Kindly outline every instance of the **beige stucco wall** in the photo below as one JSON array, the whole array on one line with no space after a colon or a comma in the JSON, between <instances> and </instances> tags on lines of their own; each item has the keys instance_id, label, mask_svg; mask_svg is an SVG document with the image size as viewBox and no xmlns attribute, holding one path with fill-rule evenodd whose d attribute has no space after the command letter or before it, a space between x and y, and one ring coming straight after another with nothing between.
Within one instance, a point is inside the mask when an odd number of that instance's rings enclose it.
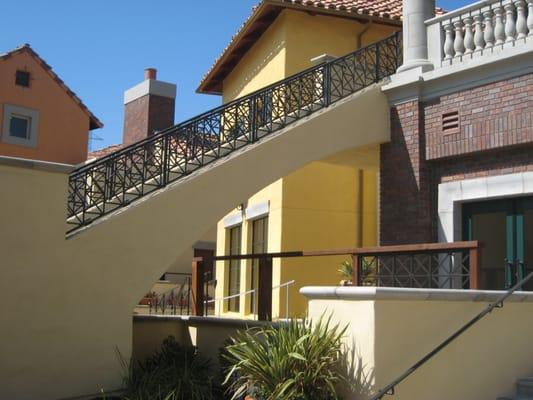
<instances>
[{"instance_id":1,"label":"beige stucco wall","mask_svg":"<svg viewBox=\"0 0 533 400\"><path fill-rule=\"evenodd\" d=\"M135 305L157 279L229 210L279 178L312 161L333 155L345 149L389 141L388 104L378 85L368 89L294 124L254 145L249 146L228 156L100 221L70 237L65 239L66 224L67 174L37 169L22 165L10 166L0 159L0 196L2 203L0 210L0 240L2 276L0 290L5 299L0 306L2 329L0 333L0 386L6 398L29 399L54 399L116 388L120 383L120 366L115 355L116 347L127 357L131 354L132 311ZM212 196L205 196L205 192L220 193L214 201Z\"/></svg>"},{"instance_id":2,"label":"beige stucco wall","mask_svg":"<svg viewBox=\"0 0 533 400\"><path fill-rule=\"evenodd\" d=\"M414 296L396 289L396 295L387 297L371 294L371 288L343 288L337 295L324 298L310 294L309 314L314 320L325 313L332 315L334 320L349 328L344 342L356 357L356 365L364 367L363 394L348 394L346 399L365 399L389 383L478 313L491 301L481 292L470 297L450 295L431 298L432 294L425 297L413 290ZM533 349L530 344L533 333L533 297L529 293L527 298L521 295L514 298L501 309L494 311L398 386L392 399L405 400L442 400L457 399L484 400L513 395L517 379L529 376L533 373ZM359 382L352 380L356 388Z\"/></svg>"}]
</instances>

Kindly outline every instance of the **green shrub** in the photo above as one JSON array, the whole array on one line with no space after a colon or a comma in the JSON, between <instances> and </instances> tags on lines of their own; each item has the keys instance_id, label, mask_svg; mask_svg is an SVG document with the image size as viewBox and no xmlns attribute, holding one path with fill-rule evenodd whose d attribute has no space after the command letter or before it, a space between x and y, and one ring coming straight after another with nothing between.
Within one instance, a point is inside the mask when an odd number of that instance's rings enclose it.
<instances>
[{"instance_id":1,"label":"green shrub","mask_svg":"<svg viewBox=\"0 0 533 400\"><path fill-rule=\"evenodd\" d=\"M244 395L251 395L258 400L321 400L338 399L335 387L341 380L340 364L342 356L341 341L346 329L340 329L338 325L331 326L330 320L321 318L316 324L306 321L292 321L279 327L254 328L238 332L226 349L224 356L231 366L226 373L226 382L230 382L230 390L233 394L232 400L240 398Z\"/></svg>"},{"instance_id":2,"label":"green shrub","mask_svg":"<svg viewBox=\"0 0 533 400\"><path fill-rule=\"evenodd\" d=\"M144 361L127 363L121 360L125 369L124 384L125 388L124 399L131 400L212 400L212 380L209 374L209 363L199 355L196 348L191 346L185 347L176 342L174 337L168 337L163 343L162 348Z\"/></svg>"}]
</instances>

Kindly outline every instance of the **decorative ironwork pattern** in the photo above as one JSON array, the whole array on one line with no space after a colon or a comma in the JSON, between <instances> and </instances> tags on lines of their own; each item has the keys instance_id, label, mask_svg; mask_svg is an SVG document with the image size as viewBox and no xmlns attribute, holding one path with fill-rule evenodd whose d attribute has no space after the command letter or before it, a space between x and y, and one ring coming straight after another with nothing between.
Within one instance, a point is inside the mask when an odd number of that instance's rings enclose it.
<instances>
[{"instance_id":1,"label":"decorative ironwork pattern","mask_svg":"<svg viewBox=\"0 0 533 400\"><path fill-rule=\"evenodd\" d=\"M470 252L466 250L448 250L450 251L420 252L397 254L376 254L360 255L359 260L359 285L364 286L397 287L412 288L439 288L468 289L470 285Z\"/></svg>"},{"instance_id":2,"label":"decorative ironwork pattern","mask_svg":"<svg viewBox=\"0 0 533 400\"><path fill-rule=\"evenodd\" d=\"M177 180L226 155L338 101L394 73L401 63L401 34L397 33L381 41L334 60L314 67L170 128L75 170L70 174L67 222L69 226L68 233L88 224L101 217Z\"/></svg>"}]
</instances>

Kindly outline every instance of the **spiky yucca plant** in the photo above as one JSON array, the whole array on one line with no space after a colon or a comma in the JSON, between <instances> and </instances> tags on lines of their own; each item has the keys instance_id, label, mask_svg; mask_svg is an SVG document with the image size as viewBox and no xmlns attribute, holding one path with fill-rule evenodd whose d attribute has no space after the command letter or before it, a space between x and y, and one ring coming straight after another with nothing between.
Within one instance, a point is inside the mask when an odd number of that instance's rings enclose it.
<instances>
[{"instance_id":1,"label":"spiky yucca plant","mask_svg":"<svg viewBox=\"0 0 533 400\"><path fill-rule=\"evenodd\" d=\"M341 329L338 325L332 325L330 318L322 318L317 322L293 320L279 327L253 328L246 331L239 331L231 340L231 344L226 347L224 355L230 366L226 375L226 383L231 382L230 391L233 395L232 400L238 399L247 394L253 396L258 400L323 400L338 399L335 388L342 378L339 367L342 355L341 351L342 341L346 328Z\"/></svg>"}]
</instances>

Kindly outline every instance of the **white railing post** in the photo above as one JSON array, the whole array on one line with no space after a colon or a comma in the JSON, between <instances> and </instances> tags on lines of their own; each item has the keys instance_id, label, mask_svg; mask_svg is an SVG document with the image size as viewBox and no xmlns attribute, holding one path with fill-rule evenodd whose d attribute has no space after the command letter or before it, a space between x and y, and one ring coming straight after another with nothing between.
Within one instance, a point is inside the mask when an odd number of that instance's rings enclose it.
<instances>
[{"instance_id":1,"label":"white railing post","mask_svg":"<svg viewBox=\"0 0 533 400\"><path fill-rule=\"evenodd\" d=\"M492 10L488 10L483 13L483 14L485 25L484 38L485 44L486 42L485 48L491 48L494 46L495 42L495 37L493 23L493 14Z\"/></svg>"},{"instance_id":2,"label":"white railing post","mask_svg":"<svg viewBox=\"0 0 533 400\"><path fill-rule=\"evenodd\" d=\"M475 32L474 35L474 39L475 51L481 51L485 47L485 43L483 29L483 16L480 12L480 14L476 14L474 17L474 28Z\"/></svg>"},{"instance_id":3,"label":"white railing post","mask_svg":"<svg viewBox=\"0 0 533 400\"><path fill-rule=\"evenodd\" d=\"M516 23L514 17L515 8L512 2L505 5L504 8L506 16L505 19L505 33L506 37L505 42L513 42L515 38L516 34Z\"/></svg>"},{"instance_id":4,"label":"white railing post","mask_svg":"<svg viewBox=\"0 0 533 400\"><path fill-rule=\"evenodd\" d=\"M524 0L515 0L515 4L517 15L516 25L517 39L523 39L527 36L528 30L526 16L526 4Z\"/></svg>"},{"instance_id":5,"label":"white railing post","mask_svg":"<svg viewBox=\"0 0 533 400\"><path fill-rule=\"evenodd\" d=\"M453 23L455 30L455 35L454 46L455 56L461 56L464 54L465 50L463 35L463 22L460 20L458 20Z\"/></svg>"},{"instance_id":6,"label":"white railing post","mask_svg":"<svg viewBox=\"0 0 533 400\"><path fill-rule=\"evenodd\" d=\"M445 34L446 40L445 38L444 48L445 60L448 60L453 58L454 54L454 29L453 25L451 21L448 21L444 26Z\"/></svg>"},{"instance_id":7,"label":"white railing post","mask_svg":"<svg viewBox=\"0 0 533 400\"><path fill-rule=\"evenodd\" d=\"M465 18L464 19L465 33L464 40L465 54L472 54L475 48L473 32L472 24L473 22L473 18L469 16Z\"/></svg>"},{"instance_id":8,"label":"white railing post","mask_svg":"<svg viewBox=\"0 0 533 400\"><path fill-rule=\"evenodd\" d=\"M527 25L529 32L529 36L533 36L533 0L527 0L528 6L528 10Z\"/></svg>"},{"instance_id":9,"label":"white railing post","mask_svg":"<svg viewBox=\"0 0 533 400\"><path fill-rule=\"evenodd\" d=\"M494 30L495 38L496 40L495 45L501 45L504 43L505 39L505 27L503 21L503 10L501 4L497 4L494 9L495 19L495 26Z\"/></svg>"}]
</instances>

